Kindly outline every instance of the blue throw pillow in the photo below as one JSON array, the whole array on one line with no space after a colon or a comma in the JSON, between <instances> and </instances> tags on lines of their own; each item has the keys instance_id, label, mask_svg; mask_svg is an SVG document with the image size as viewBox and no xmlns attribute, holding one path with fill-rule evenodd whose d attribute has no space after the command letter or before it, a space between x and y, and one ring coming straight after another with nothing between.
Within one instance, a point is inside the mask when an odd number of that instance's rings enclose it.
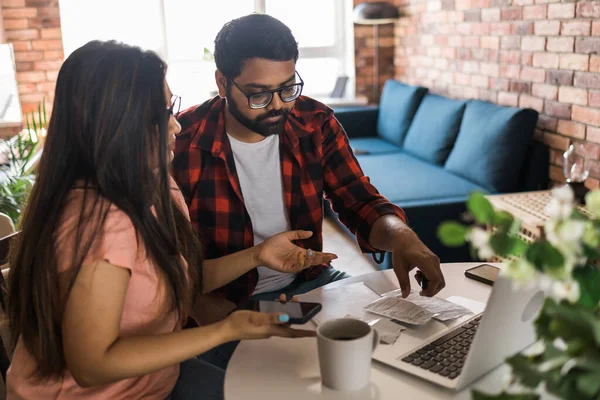
<instances>
[{"instance_id":1,"label":"blue throw pillow","mask_svg":"<svg viewBox=\"0 0 600 400\"><path fill-rule=\"evenodd\" d=\"M445 165L445 169L470 180L494 192L509 192L515 190L519 178L519 174L527 149L531 142L538 117L537 111L530 109L524 109L504 107L482 101L475 100L468 101L456 142Z\"/></svg>"},{"instance_id":2,"label":"blue throw pillow","mask_svg":"<svg viewBox=\"0 0 600 400\"><path fill-rule=\"evenodd\" d=\"M467 101L460 101L447 98L434 94L427 94L424 98L419 107L407 133L404 143L404 150L426 161L439 165L443 165L448 157L452 149L459 131L461 122Z\"/></svg>"},{"instance_id":3,"label":"blue throw pillow","mask_svg":"<svg viewBox=\"0 0 600 400\"><path fill-rule=\"evenodd\" d=\"M380 101L377 128L379 136L399 146L402 146L403 140L420 103L429 89L422 87L409 86L394 80L389 80L385 82Z\"/></svg>"}]
</instances>

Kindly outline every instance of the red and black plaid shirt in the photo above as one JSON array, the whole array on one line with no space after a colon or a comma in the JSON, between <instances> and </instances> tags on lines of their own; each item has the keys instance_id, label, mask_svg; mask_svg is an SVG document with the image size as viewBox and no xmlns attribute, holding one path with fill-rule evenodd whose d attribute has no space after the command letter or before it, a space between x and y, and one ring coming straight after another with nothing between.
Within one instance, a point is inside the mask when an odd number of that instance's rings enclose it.
<instances>
[{"instance_id":1,"label":"red and black plaid shirt","mask_svg":"<svg viewBox=\"0 0 600 400\"><path fill-rule=\"evenodd\" d=\"M310 98L300 97L292 110L280 139L280 155L285 204L292 230L313 231L311 238L296 243L301 247L322 251L323 198L328 199L341 220L352 233L356 234L361 250L366 253L378 253L368 242L370 227L383 214L396 214L405 221L404 212L381 196L363 173L349 145L347 136L329 108ZM217 96L201 105L187 109L178 118L183 128L177 139L172 172L186 199L193 226L200 235L207 259L218 258L253 246L252 222L246 210L231 148L225 130L224 109L226 101ZM253 292L258 279L258 270L254 269L217 291L236 303L246 300ZM317 276L326 265L306 269L301 277L308 280Z\"/></svg>"}]
</instances>

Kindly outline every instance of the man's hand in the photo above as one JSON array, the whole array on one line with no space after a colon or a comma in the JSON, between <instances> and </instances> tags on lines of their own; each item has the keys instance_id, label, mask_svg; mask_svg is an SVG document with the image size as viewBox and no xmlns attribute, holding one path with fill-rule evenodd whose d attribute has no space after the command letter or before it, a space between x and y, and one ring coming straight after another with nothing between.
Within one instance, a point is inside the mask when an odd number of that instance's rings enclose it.
<instances>
[{"instance_id":1,"label":"man's hand","mask_svg":"<svg viewBox=\"0 0 600 400\"><path fill-rule=\"evenodd\" d=\"M384 215L376 220L371 229L369 241L372 247L392 253L392 264L401 288L403 297L407 297L410 293L411 289L409 273L414 268L418 269L415 277L420 284L426 284L420 294L426 296L434 296L446 285L441 271L439 258L434 254L429 249L407 225L397 215Z\"/></svg>"},{"instance_id":2,"label":"man's hand","mask_svg":"<svg viewBox=\"0 0 600 400\"><path fill-rule=\"evenodd\" d=\"M424 277L426 284L420 294L426 296L433 296L445 287L445 281L440 268L440 260L429 248L422 243L415 233L409 230L405 230L396 234L394 238L394 246L392 252L392 258L393 268L398 279L402 292L402 296L406 297L410 294L411 288L409 273L412 269L417 268L418 270L415 277L421 286Z\"/></svg>"},{"instance_id":3,"label":"man's hand","mask_svg":"<svg viewBox=\"0 0 600 400\"><path fill-rule=\"evenodd\" d=\"M285 232L272 236L262 243L256 246L256 264L265 266L277 271L287 273L297 273L312 266L324 264L328 264L333 260L337 258L336 254L319 252L308 249L304 249L295 245L292 241L306 239L312 236L312 232L302 231Z\"/></svg>"}]
</instances>

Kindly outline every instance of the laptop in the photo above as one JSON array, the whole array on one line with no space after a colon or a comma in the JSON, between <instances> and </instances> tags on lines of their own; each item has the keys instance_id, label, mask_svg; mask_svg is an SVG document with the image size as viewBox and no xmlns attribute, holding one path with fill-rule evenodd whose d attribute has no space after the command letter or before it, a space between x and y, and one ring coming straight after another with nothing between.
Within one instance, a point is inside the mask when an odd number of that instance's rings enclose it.
<instances>
[{"instance_id":1,"label":"laptop","mask_svg":"<svg viewBox=\"0 0 600 400\"><path fill-rule=\"evenodd\" d=\"M541 289L533 287L514 288L510 278L500 275L495 282L485 310L452 328L448 329L409 349L404 348L399 356L394 352L387 352L388 356L374 357L379 361L431 382L456 391L461 390L496 367L502 364L506 358L523 350L535 341L534 321L542 307L545 295ZM389 354L395 353L392 359Z\"/></svg>"}]
</instances>

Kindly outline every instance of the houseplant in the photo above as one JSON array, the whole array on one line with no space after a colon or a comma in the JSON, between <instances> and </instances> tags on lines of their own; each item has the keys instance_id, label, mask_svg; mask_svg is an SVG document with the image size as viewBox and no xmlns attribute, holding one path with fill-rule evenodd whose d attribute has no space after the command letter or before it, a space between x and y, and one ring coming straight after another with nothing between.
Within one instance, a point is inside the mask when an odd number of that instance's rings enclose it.
<instances>
[{"instance_id":1,"label":"houseplant","mask_svg":"<svg viewBox=\"0 0 600 400\"><path fill-rule=\"evenodd\" d=\"M502 272L512 278L515 285L539 284L547 290L548 295L535 323L537 341L527 353L514 355L506 360L511 368L511 378L503 392L499 394L488 394L476 391L472 393L475 400L494 399L539 399L539 392L543 390L559 398L569 400L600 400L600 270L597 263L600 253L600 190L590 191L585 198L585 206L582 210L577 207L572 189L568 186L552 189L552 198L545 211L550 217L542 228L542 234L529 242L523 241L517 234L522 224L509 213L495 210L482 193L473 193L467 203L467 222L448 221L439 226L438 235L446 246L459 246L469 243L472 252L482 259L489 259L496 254L511 260Z\"/></svg>"},{"instance_id":2,"label":"houseplant","mask_svg":"<svg viewBox=\"0 0 600 400\"><path fill-rule=\"evenodd\" d=\"M0 212L7 214L17 226L21 212L34 181L34 169L40 156L46 131L47 121L45 102L41 102L38 108L37 117L32 113L26 116L26 128L10 139L0 141L0 152L4 161L3 165L0 169Z\"/></svg>"}]
</instances>

